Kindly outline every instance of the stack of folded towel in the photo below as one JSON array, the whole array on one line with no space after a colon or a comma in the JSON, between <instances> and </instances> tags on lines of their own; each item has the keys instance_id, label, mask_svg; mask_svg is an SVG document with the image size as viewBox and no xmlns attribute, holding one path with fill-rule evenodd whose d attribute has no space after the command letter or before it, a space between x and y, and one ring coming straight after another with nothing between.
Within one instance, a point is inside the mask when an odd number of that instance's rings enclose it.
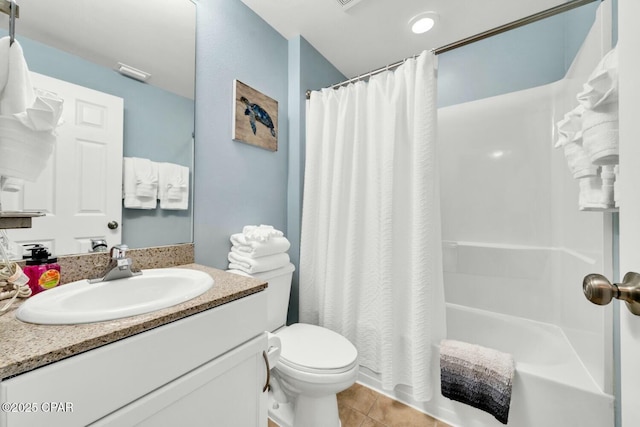
<instances>
[{"instance_id":1,"label":"stack of folded towel","mask_svg":"<svg viewBox=\"0 0 640 427\"><path fill-rule=\"evenodd\" d=\"M490 413L503 424L507 424L508 420L515 367L513 359L511 355L477 345L451 340L442 340L440 347L441 391L443 396L472 406Z\"/></svg>"},{"instance_id":2,"label":"stack of folded towel","mask_svg":"<svg viewBox=\"0 0 640 427\"><path fill-rule=\"evenodd\" d=\"M579 180L579 210L606 210L618 207L618 197L614 191L619 159L618 134L618 63L617 52L615 48L604 56L583 87L583 91L577 95L578 106L568 113L557 123L558 137L556 148L563 146L569 167L575 179Z\"/></svg>"},{"instance_id":3,"label":"stack of folded towel","mask_svg":"<svg viewBox=\"0 0 640 427\"><path fill-rule=\"evenodd\" d=\"M54 148L56 137L55 130L60 123L63 105L63 100L53 93L33 89L28 68L20 44L16 40L11 46L9 37L0 38L0 176L36 181L41 171L45 168Z\"/></svg>"},{"instance_id":4,"label":"stack of folded towel","mask_svg":"<svg viewBox=\"0 0 640 427\"><path fill-rule=\"evenodd\" d=\"M228 255L229 265L229 269L242 271L249 274L259 273L278 269L290 264L290 259L287 253L291 243L285 238L282 232L271 226L265 225L258 226L245 226L242 233L233 234L230 239L232 244L232 248Z\"/></svg>"}]
</instances>

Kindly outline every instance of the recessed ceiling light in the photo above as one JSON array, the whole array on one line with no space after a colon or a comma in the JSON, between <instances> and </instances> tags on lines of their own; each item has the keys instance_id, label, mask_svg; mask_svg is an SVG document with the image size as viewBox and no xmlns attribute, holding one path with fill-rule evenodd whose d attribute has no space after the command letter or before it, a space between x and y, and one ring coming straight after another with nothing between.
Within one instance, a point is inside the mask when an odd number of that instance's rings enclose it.
<instances>
[{"instance_id":1,"label":"recessed ceiling light","mask_svg":"<svg viewBox=\"0 0 640 427\"><path fill-rule=\"evenodd\" d=\"M415 16L409 21L409 25L413 33L418 34L422 34L432 29L437 21L438 15L436 12L430 11L428 12L424 12L420 14Z\"/></svg>"}]
</instances>

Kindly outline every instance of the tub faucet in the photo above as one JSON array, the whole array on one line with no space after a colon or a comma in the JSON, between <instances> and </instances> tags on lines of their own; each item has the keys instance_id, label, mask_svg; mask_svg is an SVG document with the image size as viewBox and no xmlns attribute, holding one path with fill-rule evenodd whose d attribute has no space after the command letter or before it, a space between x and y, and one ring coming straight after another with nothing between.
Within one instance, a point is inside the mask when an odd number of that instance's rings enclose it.
<instances>
[{"instance_id":1,"label":"tub faucet","mask_svg":"<svg viewBox=\"0 0 640 427\"><path fill-rule=\"evenodd\" d=\"M132 268L132 259L125 256L128 249L128 246L124 244L120 244L112 247L110 253L111 258L103 273L96 278L89 279L89 283L94 283L113 280L135 276L143 274L142 272Z\"/></svg>"}]
</instances>

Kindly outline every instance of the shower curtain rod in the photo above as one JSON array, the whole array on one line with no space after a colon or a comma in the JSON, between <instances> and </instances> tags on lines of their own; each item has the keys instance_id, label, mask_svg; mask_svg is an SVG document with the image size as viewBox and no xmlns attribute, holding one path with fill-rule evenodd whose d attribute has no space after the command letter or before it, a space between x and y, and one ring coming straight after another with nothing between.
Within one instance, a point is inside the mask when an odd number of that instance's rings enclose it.
<instances>
[{"instance_id":1,"label":"shower curtain rod","mask_svg":"<svg viewBox=\"0 0 640 427\"><path fill-rule=\"evenodd\" d=\"M458 48L502 33L570 10L597 1L605 1L603 0L573 0L568 2L511 22L477 34L431 50L436 55L450 51ZM417 54L407 58L363 74L348 80L329 86L328 89L335 89L348 84L400 66L408 59L417 57ZM307 90L306 95L306 99L310 99L311 90Z\"/></svg>"}]
</instances>

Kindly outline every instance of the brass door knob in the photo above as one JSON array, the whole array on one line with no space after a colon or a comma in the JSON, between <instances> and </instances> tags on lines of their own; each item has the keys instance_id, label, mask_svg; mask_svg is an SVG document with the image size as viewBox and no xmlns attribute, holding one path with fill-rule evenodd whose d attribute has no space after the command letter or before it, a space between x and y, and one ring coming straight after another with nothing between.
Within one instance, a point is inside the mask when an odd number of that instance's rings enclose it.
<instances>
[{"instance_id":1,"label":"brass door knob","mask_svg":"<svg viewBox=\"0 0 640 427\"><path fill-rule=\"evenodd\" d=\"M587 299L593 303L599 305L606 305L614 298L625 301L628 308L634 315L640 315L640 274L633 272L628 272L624 277L622 283L612 283L605 277L599 274L590 274L586 276L583 281L583 291Z\"/></svg>"},{"instance_id":2,"label":"brass door knob","mask_svg":"<svg viewBox=\"0 0 640 427\"><path fill-rule=\"evenodd\" d=\"M114 230L118 228L119 226L118 222L114 220L115 221L110 221L107 225L109 229Z\"/></svg>"}]
</instances>

